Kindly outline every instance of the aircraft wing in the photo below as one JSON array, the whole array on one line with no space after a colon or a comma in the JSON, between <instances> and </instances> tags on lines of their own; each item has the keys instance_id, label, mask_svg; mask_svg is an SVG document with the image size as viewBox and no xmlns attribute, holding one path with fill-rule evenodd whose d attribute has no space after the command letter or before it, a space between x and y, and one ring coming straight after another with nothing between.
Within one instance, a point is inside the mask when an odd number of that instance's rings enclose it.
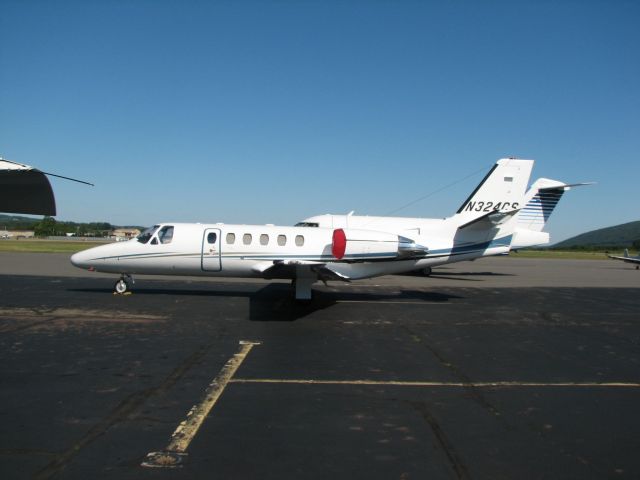
<instances>
[{"instance_id":1,"label":"aircraft wing","mask_svg":"<svg viewBox=\"0 0 640 480\"><path fill-rule=\"evenodd\" d=\"M294 279L301 276L308 277L317 277L320 281L336 280L350 282L349 278L326 267L326 263L306 260L277 260L273 261L267 261L258 263L251 269L255 272L260 274L266 279Z\"/></svg>"},{"instance_id":2,"label":"aircraft wing","mask_svg":"<svg viewBox=\"0 0 640 480\"><path fill-rule=\"evenodd\" d=\"M607 255L608 257L612 259L621 260L628 263L639 264L640 264L640 257L629 257L619 256Z\"/></svg>"}]
</instances>

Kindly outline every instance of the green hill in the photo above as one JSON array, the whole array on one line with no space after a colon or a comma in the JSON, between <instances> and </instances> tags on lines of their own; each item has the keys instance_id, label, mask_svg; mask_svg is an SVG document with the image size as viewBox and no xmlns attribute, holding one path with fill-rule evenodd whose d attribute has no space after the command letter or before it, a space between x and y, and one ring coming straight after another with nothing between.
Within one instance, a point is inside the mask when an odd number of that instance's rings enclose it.
<instances>
[{"instance_id":1,"label":"green hill","mask_svg":"<svg viewBox=\"0 0 640 480\"><path fill-rule=\"evenodd\" d=\"M621 248L631 247L633 243L640 240L640 220L623 224L591 231L579 235L568 239L553 245L551 248L556 249L568 248L595 247L623 247Z\"/></svg>"},{"instance_id":2,"label":"green hill","mask_svg":"<svg viewBox=\"0 0 640 480\"><path fill-rule=\"evenodd\" d=\"M42 218L35 218L13 215L0 214L0 230L8 229L9 230L25 230L32 229L34 225L40 222Z\"/></svg>"}]
</instances>

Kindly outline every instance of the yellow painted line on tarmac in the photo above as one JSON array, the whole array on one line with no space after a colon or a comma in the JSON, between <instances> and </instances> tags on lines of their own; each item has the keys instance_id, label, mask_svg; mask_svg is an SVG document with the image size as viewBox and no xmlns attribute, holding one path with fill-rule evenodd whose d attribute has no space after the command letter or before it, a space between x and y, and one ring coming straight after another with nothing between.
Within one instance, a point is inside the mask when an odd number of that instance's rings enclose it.
<instances>
[{"instance_id":1,"label":"yellow painted line on tarmac","mask_svg":"<svg viewBox=\"0 0 640 480\"><path fill-rule=\"evenodd\" d=\"M387 301L365 300L337 300L336 303L359 303L382 304L394 304L417 305L453 305L452 303L446 302L440 302L418 301Z\"/></svg>"},{"instance_id":2,"label":"yellow painted line on tarmac","mask_svg":"<svg viewBox=\"0 0 640 480\"><path fill-rule=\"evenodd\" d=\"M206 389L203 399L189 411L185 420L180 423L172 435L170 442L162 452L150 452L142 465L146 467L173 467L180 466L188 448L201 426L240 366L254 346L260 345L260 342L240 341L239 351L230 358Z\"/></svg>"},{"instance_id":3,"label":"yellow painted line on tarmac","mask_svg":"<svg viewBox=\"0 0 640 480\"><path fill-rule=\"evenodd\" d=\"M388 386L411 387L427 387L498 388L529 387L584 388L640 388L640 383L634 382L530 382L508 381L484 382L448 382L426 381L389 381L367 380L328 380L306 379L250 379L236 378L230 380L230 383L261 384L289 384L312 385L339 385Z\"/></svg>"}]
</instances>

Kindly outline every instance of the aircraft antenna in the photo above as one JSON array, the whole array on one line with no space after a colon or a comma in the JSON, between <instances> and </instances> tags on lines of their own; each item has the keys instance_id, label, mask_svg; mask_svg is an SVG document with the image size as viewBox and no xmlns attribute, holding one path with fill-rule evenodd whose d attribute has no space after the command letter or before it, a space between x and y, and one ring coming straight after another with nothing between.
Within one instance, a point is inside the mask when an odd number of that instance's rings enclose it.
<instances>
[{"instance_id":1,"label":"aircraft antenna","mask_svg":"<svg viewBox=\"0 0 640 480\"><path fill-rule=\"evenodd\" d=\"M46 172L41 172L47 175L72 181L92 186L96 186L95 185L89 182L84 181L72 178L59 175Z\"/></svg>"},{"instance_id":2,"label":"aircraft antenna","mask_svg":"<svg viewBox=\"0 0 640 480\"><path fill-rule=\"evenodd\" d=\"M447 189L472 177L477 175L482 172L486 171L486 167L484 167L464 177L446 185L414 200L397 208L386 213L384 216L390 216L404 209L409 207Z\"/></svg>"},{"instance_id":3,"label":"aircraft antenna","mask_svg":"<svg viewBox=\"0 0 640 480\"><path fill-rule=\"evenodd\" d=\"M0 161L6 162L12 164L17 165L25 170L29 170L42 173L46 175L60 178L85 184L92 186L96 186L89 182L84 181L72 178L51 173L42 171L36 168L23 164L13 161L5 159L0 155Z\"/></svg>"}]
</instances>

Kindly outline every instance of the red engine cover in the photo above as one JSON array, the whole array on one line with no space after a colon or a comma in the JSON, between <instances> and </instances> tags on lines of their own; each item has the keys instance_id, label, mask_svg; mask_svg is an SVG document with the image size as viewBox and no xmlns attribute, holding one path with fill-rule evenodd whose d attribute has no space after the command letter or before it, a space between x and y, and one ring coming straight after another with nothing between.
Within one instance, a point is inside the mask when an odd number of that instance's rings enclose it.
<instances>
[{"instance_id":1,"label":"red engine cover","mask_svg":"<svg viewBox=\"0 0 640 480\"><path fill-rule=\"evenodd\" d=\"M343 229L336 229L333 233L332 253L335 258L339 260L343 258L346 250L346 246L347 242L346 235Z\"/></svg>"}]
</instances>

